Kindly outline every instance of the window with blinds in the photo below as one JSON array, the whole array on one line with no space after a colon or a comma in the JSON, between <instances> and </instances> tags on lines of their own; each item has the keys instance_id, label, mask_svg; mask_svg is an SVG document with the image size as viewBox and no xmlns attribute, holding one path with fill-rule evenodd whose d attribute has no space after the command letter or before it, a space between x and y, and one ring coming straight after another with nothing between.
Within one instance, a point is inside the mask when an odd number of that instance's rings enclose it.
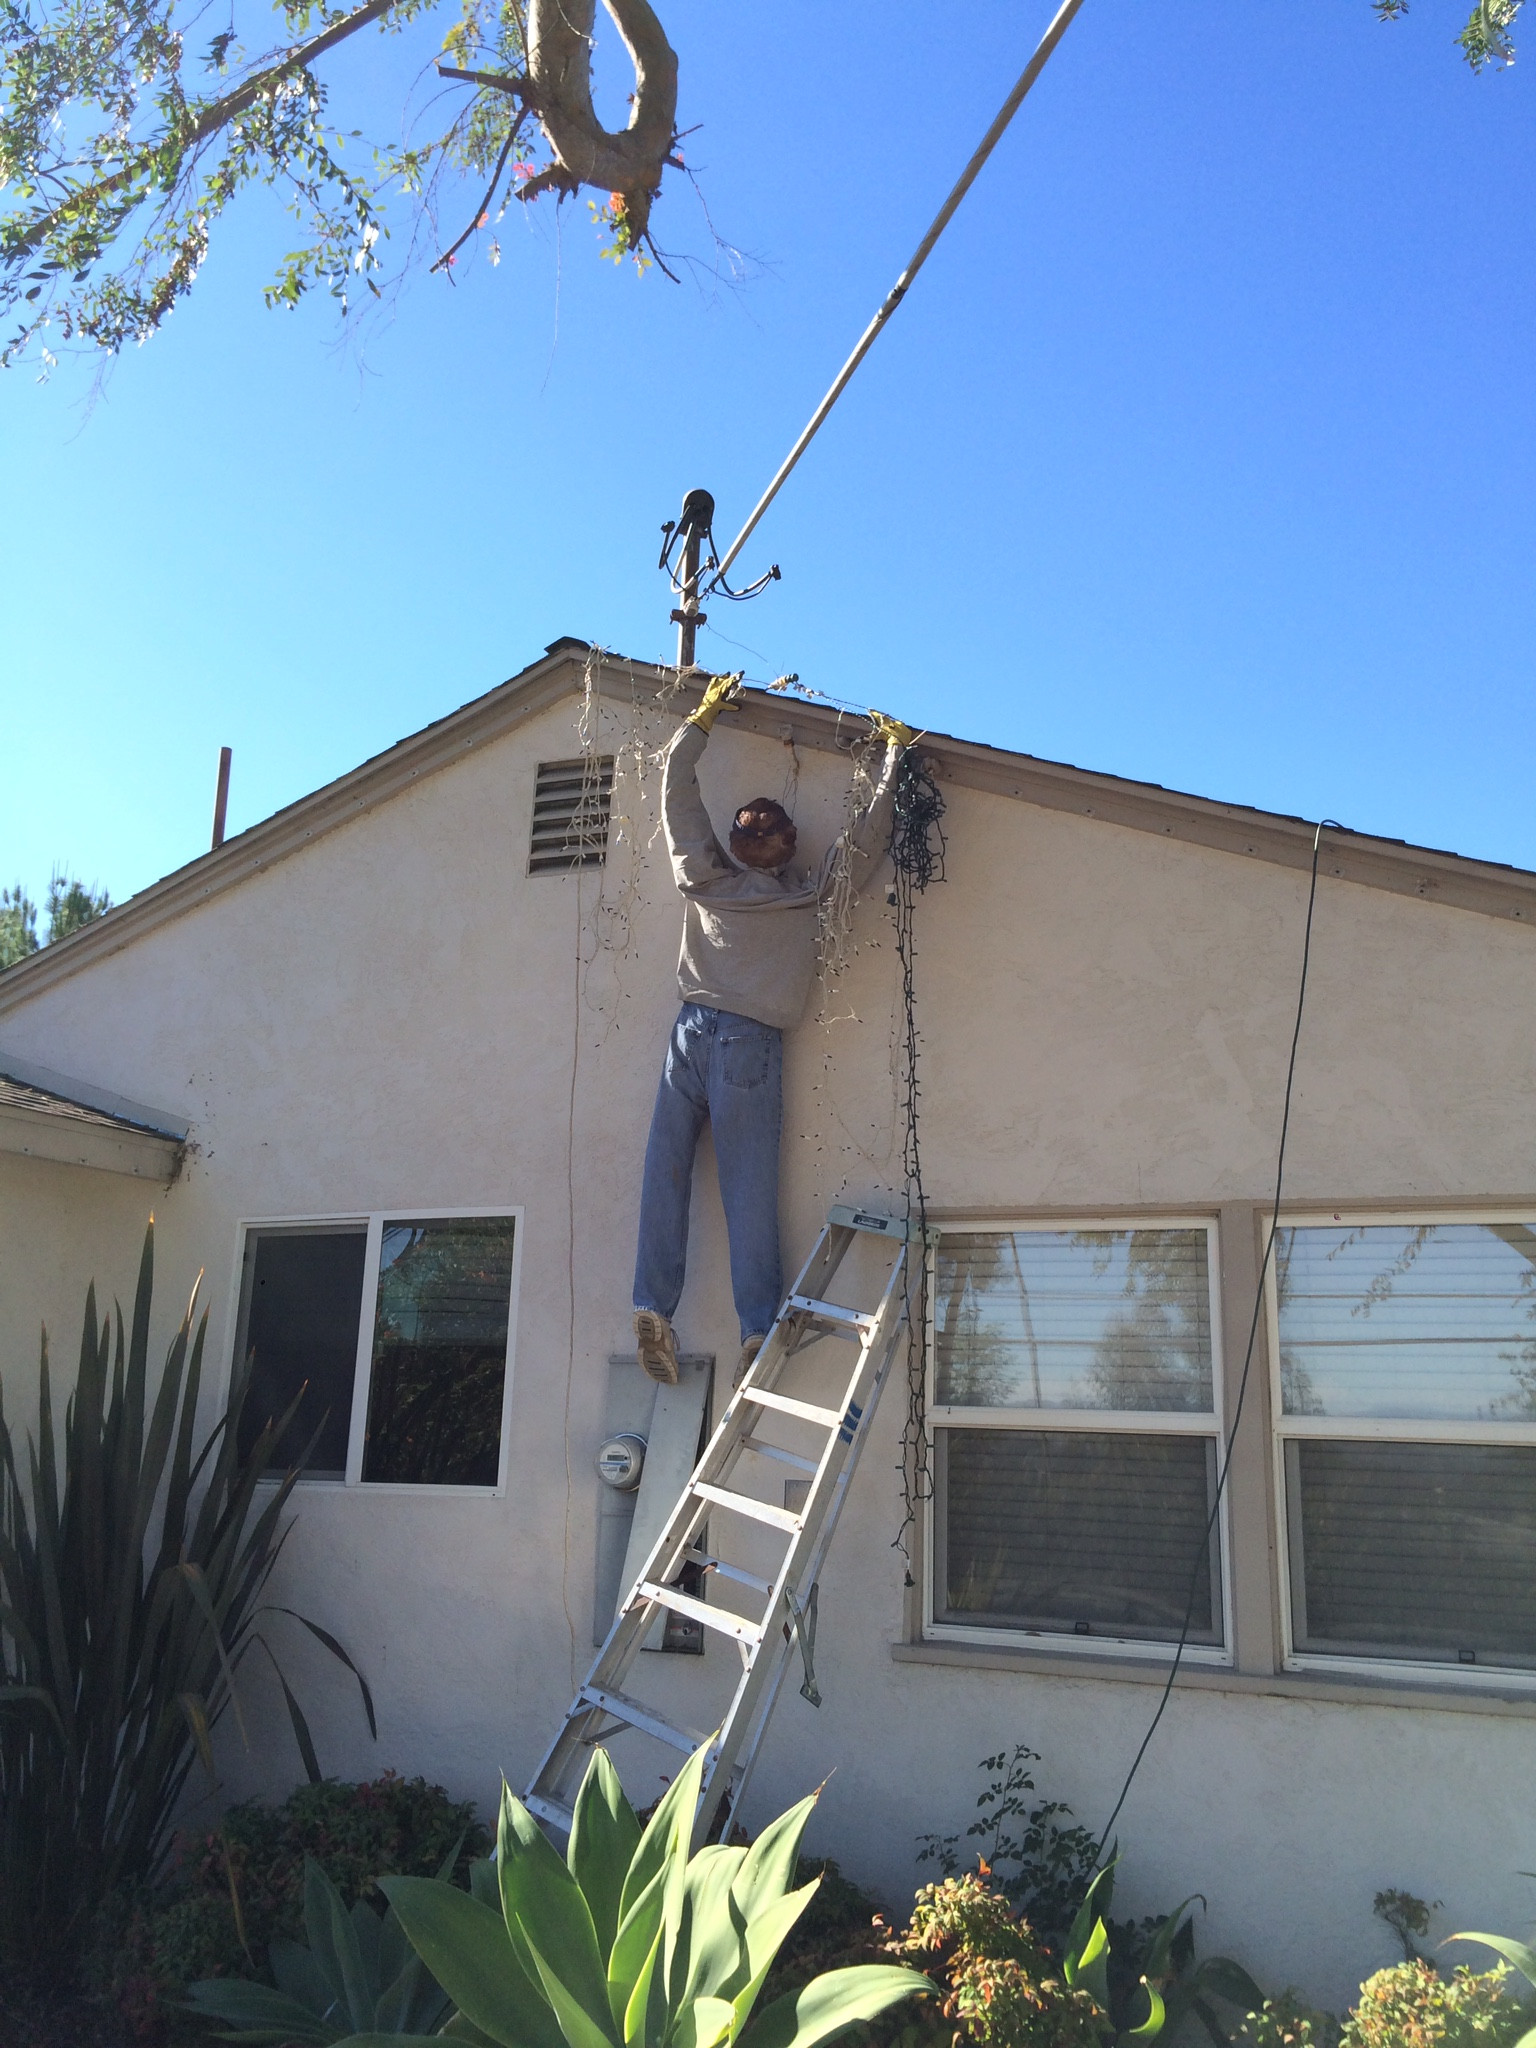
<instances>
[{"instance_id":1,"label":"window with blinds","mask_svg":"<svg viewBox=\"0 0 1536 2048\"><path fill-rule=\"evenodd\" d=\"M1287 1543L1291 1662L1385 1661L1536 1672L1536 1226L1523 1220L1355 1223L1332 1217L1327 1223L1290 1225L1278 1235L1272 1296L1278 1377L1277 1413Z\"/></svg>"},{"instance_id":2,"label":"window with blinds","mask_svg":"<svg viewBox=\"0 0 1536 2048\"><path fill-rule=\"evenodd\" d=\"M930 1411L935 1453L929 1624L935 1633L988 1637L1029 1635L1139 1646L1176 1641L1188 1620L1187 1641L1205 1655L1221 1657L1226 1635L1219 1527L1214 1511L1220 1420L1213 1292L1214 1224L1169 1225L945 1230L931 1258Z\"/></svg>"}]
</instances>

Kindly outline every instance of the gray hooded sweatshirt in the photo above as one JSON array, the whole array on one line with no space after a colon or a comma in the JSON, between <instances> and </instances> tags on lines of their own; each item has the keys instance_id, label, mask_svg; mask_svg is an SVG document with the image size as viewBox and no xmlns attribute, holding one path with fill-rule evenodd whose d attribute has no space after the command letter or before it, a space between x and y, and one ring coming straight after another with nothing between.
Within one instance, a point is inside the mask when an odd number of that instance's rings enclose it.
<instances>
[{"instance_id":1,"label":"gray hooded sweatshirt","mask_svg":"<svg viewBox=\"0 0 1536 2048\"><path fill-rule=\"evenodd\" d=\"M832 886L838 844L846 841L851 851L850 875L858 888L887 849L899 749L888 746L871 801L824 857L815 874L770 873L737 864L716 837L699 790L696 767L709 738L699 725L684 723L668 748L663 774L662 817L676 885L686 904L678 973L683 1000L742 1015L777 1028L793 1027L803 1014L817 966L817 907Z\"/></svg>"}]
</instances>

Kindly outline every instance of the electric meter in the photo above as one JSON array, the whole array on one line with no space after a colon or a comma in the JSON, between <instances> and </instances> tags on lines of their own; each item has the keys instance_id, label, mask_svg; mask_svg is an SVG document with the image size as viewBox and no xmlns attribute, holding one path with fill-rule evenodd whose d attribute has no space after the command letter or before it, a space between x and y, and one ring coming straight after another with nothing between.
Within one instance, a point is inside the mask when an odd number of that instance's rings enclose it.
<instances>
[{"instance_id":1,"label":"electric meter","mask_svg":"<svg viewBox=\"0 0 1536 2048\"><path fill-rule=\"evenodd\" d=\"M607 1437L600 1446L596 1458L596 1470L603 1483L615 1491L626 1492L635 1490L640 1484L646 1451L646 1440L637 1434L622 1433Z\"/></svg>"}]
</instances>

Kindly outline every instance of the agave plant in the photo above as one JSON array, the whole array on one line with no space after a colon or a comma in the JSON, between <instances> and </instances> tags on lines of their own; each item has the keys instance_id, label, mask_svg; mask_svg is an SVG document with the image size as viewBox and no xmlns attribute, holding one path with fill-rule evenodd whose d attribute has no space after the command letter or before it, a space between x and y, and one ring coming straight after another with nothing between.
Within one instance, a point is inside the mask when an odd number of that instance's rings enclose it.
<instances>
[{"instance_id":1,"label":"agave plant","mask_svg":"<svg viewBox=\"0 0 1536 2048\"><path fill-rule=\"evenodd\" d=\"M877 1965L834 1970L755 2012L765 1978L782 1944L821 1882L790 1890L800 1839L816 1798L812 1795L768 1826L750 1847L712 1845L688 1854L708 1743L680 1771L643 1830L604 1751L596 1750L577 1798L567 1856L563 1861L521 1802L504 1787L495 1864L477 1866L470 1895L438 1880L398 1877L379 1880L412 1944L459 2010L443 2031L451 2036L500 2048L811 2048L932 1984L911 1968ZM368 2048L385 2038L359 2033L347 2048Z\"/></svg>"},{"instance_id":2,"label":"agave plant","mask_svg":"<svg viewBox=\"0 0 1536 2048\"><path fill-rule=\"evenodd\" d=\"M269 1963L276 1987L234 1978L201 1980L188 1987L187 2005L201 2017L227 2023L219 2037L248 2044L334 2044L362 2030L381 2036L430 2036L450 2013L450 2002L408 1943L392 1907L381 1918L363 1898L348 1911L337 1887L311 1858L306 1858L304 1916L308 1946L278 1938L270 1942ZM457 1860L460 1844L456 1843L439 1872L445 1880Z\"/></svg>"},{"instance_id":3,"label":"agave plant","mask_svg":"<svg viewBox=\"0 0 1536 2048\"><path fill-rule=\"evenodd\" d=\"M1464 1933L1448 1937L1449 1940L1474 1942L1492 1949L1521 1973L1536 1991L1536 1950L1511 1938L1481 1933ZM1516 2040L1512 2048L1536 2048L1536 2027L1532 2027Z\"/></svg>"},{"instance_id":4,"label":"agave plant","mask_svg":"<svg viewBox=\"0 0 1536 2048\"><path fill-rule=\"evenodd\" d=\"M1150 2044L1166 2031L1173 2033L1188 2014L1200 2019L1216 2048L1225 2048L1230 2034L1209 2002L1212 1995L1247 2011L1262 2005L1263 1993L1244 1969L1227 1957L1210 1957L1195 1965L1189 1912L1199 1894L1184 1900L1158 1927L1145 1954L1139 1988L1147 2003L1145 2017L1116 2033L1116 2048ZM1087 1990L1105 2015L1111 2014L1109 1913L1116 1864L1113 1860L1098 1872L1087 1892L1066 1940L1062 1971L1069 1988Z\"/></svg>"},{"instance_id":5,"label":"agave plant","mask_svg":"<svg viewBox=\"0 0 1536 2048\"><path fill-rule=\"evenodd\" d=\"M0 1405L0 1955L37 1961L70 1953L91 1911L123 1880L152 1880L164 1863L179 1799L199 1758L213 1784L212 1732L235 1700L235 1673L256 1644L277 1664L258 1622L276 1609L258 1604L287 1534L279 1525L297 1472L292 1470L259 1505L255 1494L291 1414L269 1421L246 1456L237 1447L246 1377L238 1376L221 1419L194 1455L194 1437L207 1323L194 1291L151 1399L148 1344L153 1282L153 1222L145 1234L131 1323L118 1311L98 1322L94 1284L88 1289L78 1372L65 1412L61 1463L56 1436L46 1331L41 1350L38 1434L27 1445L27 1485ZM321 1775L304 1715L279 1667L278 1676L310 1778ZM375 1718L367 1686L338 1641L313 1621L293 1615L357 1676L371 1728Z\"/></svg>"}]
</instances>

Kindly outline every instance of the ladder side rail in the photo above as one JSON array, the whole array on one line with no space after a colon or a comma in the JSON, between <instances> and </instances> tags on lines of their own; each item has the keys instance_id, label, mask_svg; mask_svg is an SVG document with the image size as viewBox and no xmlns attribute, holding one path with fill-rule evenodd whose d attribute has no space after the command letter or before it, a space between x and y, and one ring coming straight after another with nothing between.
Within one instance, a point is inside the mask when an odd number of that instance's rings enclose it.
<instances>
[{"instance_id":1,"label":"ladder side rail","mask_svg":"<svg viewBox=\"0 0 1536 2048\"><path fill-rule=\"evenodd\" d=\"M765 1690L777 1695L793 1634L786 1589L798 1592L812 1582L805 1568L812 1556L825 1556L846 1489L840 1482L849 1463L861 1448L877 1387L906 1318L905 1295L897 1295L905 1264L905 1247L896 1260L856 1368L845 1390L843 1412L856 1405L862 1410L847 1442L841 1431L831 1432L803 1511L801 1532L788 1548L763 1619L759 1651L739 1683L707 1768L697 1826L705 1836L730 1785L738 1756L751 1735L754 1752L766 1724L766 1712L758 1712ZM783 1640L784 1625L791 1624L791 1641Z\"/></svg>"},{"instance_id":2,"label":"ladder side rail","mask_svg":"<svg viewBox=\"0 0 1536 2048\"><path fill-rule=\"evenodd\" d=\"M818 1238L795 1281L786 1291L785 1301L793 1295L819 1294L831 1281L859 1233L852 1226L828 1223L823 1226Z\"/></svg>"}]
</instances>

